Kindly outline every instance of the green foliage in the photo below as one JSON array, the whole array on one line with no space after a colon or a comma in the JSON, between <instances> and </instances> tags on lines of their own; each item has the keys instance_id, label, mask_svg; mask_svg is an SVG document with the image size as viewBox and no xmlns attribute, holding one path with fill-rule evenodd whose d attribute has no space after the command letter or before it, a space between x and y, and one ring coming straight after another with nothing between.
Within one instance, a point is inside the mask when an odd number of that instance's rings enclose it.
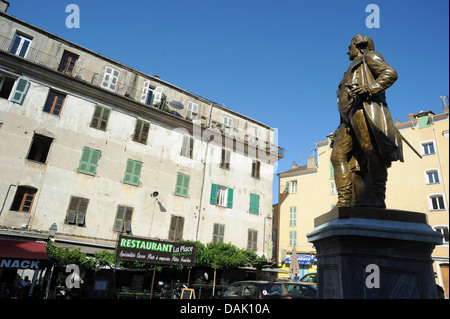
<instances>
[{"instance_id":1,"label":"green foliage","mask_svg":"<svg viewBox=\"0 0 450 319\"><path fill-rule=\"evenodd\" d=\"M227 269L245 266L255 267L260 269L268 262L265 256L260 257L253 251L245 249L241 249L230 243L211 242L206 245L198 241L193 241L183 240L180 242L196 244L196 266L210 267L218 269ZM115 264L120 267L135 269L153 269L155 265L147 263L143 263L115 260L115 254L107 251L95 252L93 257L89 257L79 249L71 250L65 248L55 247L50 242L47 246L47 253L50 263L58 267L64 267L70 264L75 264L81 269L93 271L97 271L101 268L114 268ZM180 270L184 268L182 265L173 265L169 267ZM163 266L156 266L157 271L161 271Z\"/></svg>"}]
</instances>

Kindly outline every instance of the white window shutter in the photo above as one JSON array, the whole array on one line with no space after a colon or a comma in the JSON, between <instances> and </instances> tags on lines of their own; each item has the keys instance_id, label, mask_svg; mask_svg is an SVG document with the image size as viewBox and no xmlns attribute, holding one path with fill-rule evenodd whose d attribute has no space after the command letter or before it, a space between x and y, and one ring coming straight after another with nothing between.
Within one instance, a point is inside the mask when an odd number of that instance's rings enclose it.
<instances>
[{"instance_id":1,"label":"white window shutter","mask_svg":"<svg viewBox=\"0 0 450 319\"><path fill-rule=\"evenodd\" d=\"M148 90L150 82L151 81L144 81L143 88L141 96L141 103L145 103L148 95Z\"/></svg>"},{"instance_id":2,"label":"white window shutter","mask_svg":"<svg viewBox=\"0 0 450 319\"><path fill-rule=\"evenodd\" d=\"M156 87L155 91L155 95L153 104L155 104L161 102L162 97L162 93L163 89L162 87Z\"/></svg>"}]
</instances>

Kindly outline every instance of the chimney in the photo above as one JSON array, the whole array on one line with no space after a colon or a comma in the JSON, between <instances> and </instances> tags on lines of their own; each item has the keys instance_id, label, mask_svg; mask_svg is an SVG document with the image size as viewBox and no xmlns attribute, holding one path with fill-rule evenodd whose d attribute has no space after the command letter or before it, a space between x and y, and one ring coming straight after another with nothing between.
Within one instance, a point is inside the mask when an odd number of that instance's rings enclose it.
<instances>
[{"instance_id":1,"label":"chimney","mask_svg":"<svg viewBox=\"0 0 450 319\"><path fill-rule=\"evenodd\" d=\"M409 113L408 116L408 120L412 122L415 120L415 117L413 113Z\"/></svg>"},{"instance_id":2,"label":"chimney","mask_svg":"<svg viewBox=\"0 0 450 319\"><path fill-rule=\"evenodd\" d=\"M6 13L7 10L9 6L9 2L2 0L0 0L0 12Z\"/></svg>"},{"instance_id":3,"label":"chimney","mask_svg":"<svg viewBox=\"0 0 450 319\"><path fill-rule=\"evenodd\" d=\"M316 168L317 164L316 166L316 157L314 156L309 156L307 162L307 169Z\"/></svg>"},{"instance_id":4,"label":"chimney","mask_svg":"<svg viewBox=\"0 0 450 319\"><path fill-rule=\"evenodd\" d=\"M292 165L292 168L297 168L298 166L295 160Z\"/></svg>"}]
</instances>

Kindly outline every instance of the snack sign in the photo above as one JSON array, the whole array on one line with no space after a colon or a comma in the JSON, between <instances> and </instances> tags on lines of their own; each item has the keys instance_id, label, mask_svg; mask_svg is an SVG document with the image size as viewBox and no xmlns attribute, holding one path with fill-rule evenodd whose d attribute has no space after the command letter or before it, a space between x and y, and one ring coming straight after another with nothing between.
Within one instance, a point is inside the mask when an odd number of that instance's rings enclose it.
<instances>
[{"instance_id":1,"label":"snack sign","mask_svg":"<svg viewBox=\"0 0 450 319\"><path fill-rule=\"evenodd\" d=\"M176 264L186 266L194 266L195 262L196 244L163 241L124 235L120 235L119 238L116 251L116 259L120 260L133 261L158 264L167 264L171 265Z\"/></svg>"}]
</instances>

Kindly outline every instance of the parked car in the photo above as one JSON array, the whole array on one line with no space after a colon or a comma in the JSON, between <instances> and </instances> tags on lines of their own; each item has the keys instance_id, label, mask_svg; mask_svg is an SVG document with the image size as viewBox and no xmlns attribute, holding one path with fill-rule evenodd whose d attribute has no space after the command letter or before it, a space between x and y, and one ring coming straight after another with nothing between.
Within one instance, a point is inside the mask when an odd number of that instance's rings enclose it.
<instances>
[{"instance_id":1,"label":"parked car","mask_svg":"<svg viewBox=\"0 0 450 319\"><path fill-rule=\"evenodd\" d=\"M317 273L315 272L311 273L309 273L303 276L299 281L305 283L310 283L317 284Z\"/></svg>"},{"instance_id":2,"label":"parked car","mask_svg":"<svg viewBox=\"0 0 450 319\"><path fill-rule=\"evenodd\" d=\"M291 299L285 286L284 283L264 281L238 281L231 284L219 291L216 298L225 299Z\"/></svg>"},{"instance_id":3,"label":"parked car","mask_svg":"<svg viewBox=\"0 0 450 319\"><path fill-rule=\"evenodd\" d=\"M283 284L286 286L289 296L293 299L316 299L317 297L317 289L315 285L316 284L311 283L293 282L287 282Z\"/></svg>"}]
</instances>

